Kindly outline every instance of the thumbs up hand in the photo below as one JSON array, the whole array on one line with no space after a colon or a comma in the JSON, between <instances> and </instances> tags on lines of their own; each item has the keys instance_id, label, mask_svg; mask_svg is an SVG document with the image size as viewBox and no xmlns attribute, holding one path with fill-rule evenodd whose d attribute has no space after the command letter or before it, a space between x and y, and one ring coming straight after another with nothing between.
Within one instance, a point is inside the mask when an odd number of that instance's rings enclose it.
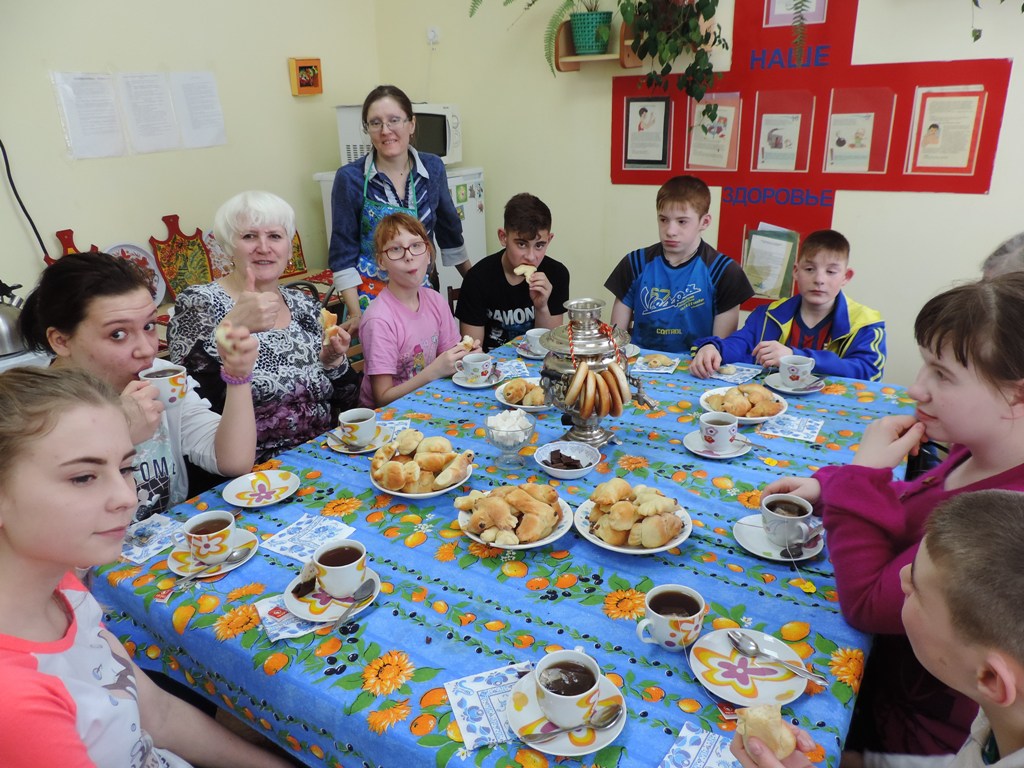
<instances>
[{"instance_id":1,"label":"thumbs up hand","mask_svg":"<svg viewBox=\"0 0 1024 768\"><path fill-rule=\"evenodd\" d=\"M234 325L246 327L251 332L265 331L275 326L279 314L283 307L283 302L277 290L261 291L257 288L254 275L248 263L241 266L244 288L236 301L234 308L227 314L226 319Z\"/></svg>"}]
</instances>

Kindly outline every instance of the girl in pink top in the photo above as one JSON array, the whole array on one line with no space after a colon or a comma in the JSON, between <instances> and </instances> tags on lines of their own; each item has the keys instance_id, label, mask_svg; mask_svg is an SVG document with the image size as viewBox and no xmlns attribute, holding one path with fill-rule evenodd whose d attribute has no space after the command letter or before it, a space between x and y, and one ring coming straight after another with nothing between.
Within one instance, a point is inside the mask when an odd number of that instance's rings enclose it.
<instances>
[{"instance_id":1,"label":"girl in pink top","mask_svg":"<svg viewBox=\"0 0 1024 768\"><path fill-rule=\"evenodd\" d=\"M193 760L205 766L255 766L283 768L288 764L235 736L191 706L161 690L140 671L121 644L101 624L102 609L73 574L73 568L107 563L120 556L123 537L137 506L133 467L136 454L130 438L127 419L113 390L80 369L15 368L0 375L0 525L0 723L0 765L9 768L187 768Z\"/></svg>"},{"instance_id":2,"label":"girl in pink top","mask_svg":"<svg viewBox=\"0 0 1024 768\"><path fill-rule=\"evenodd\" d=\"M388 283L363 314L359 329L365 361L364 376L360 396L361 404L370 407L381 407L436 379L453 375L456 363L470 351L461 344L457 323L444 299L437 292L422 285L432 254L432 245L421 222L408 214L396 213L383 218L375 233L375 248L379 267L387 271ZM479 352L479 341L472 347Z\"/></svg>"},{"instance_id":3,"label":"girl in pink top","mask_svg":"<svg viewBox=\"0 0 1024 768\"><path fill-rule=\"evenodd\" d=\"M863 750L893 754L934 755L956 753L966 739L978 705L932 677L917 661L906 638L901 616L902 600L900 569L912 561L922 540L925 522L936 506L955 494L986 489L1024 491L1024 349L1019 336L1024 324L1024 272L956 287L930 300L916 317L915 335L924 363L908 393L918 402L914 415L885 417L868 425L852 465L824 467L811 478L783 478L767 486L763 493L794 492L814 503L823 515L843 615L853 627L877 634L853 724L863 730ZM892 481L892 471L926 439L951 445L950 455L942 464L913 481Z\"/></svg>"}]
</instances>

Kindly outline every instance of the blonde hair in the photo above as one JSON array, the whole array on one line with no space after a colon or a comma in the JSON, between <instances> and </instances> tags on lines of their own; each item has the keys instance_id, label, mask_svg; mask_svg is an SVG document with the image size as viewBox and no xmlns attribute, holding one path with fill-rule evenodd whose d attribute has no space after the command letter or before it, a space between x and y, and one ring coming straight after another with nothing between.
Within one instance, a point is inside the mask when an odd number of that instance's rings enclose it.
<instances>
[{"instance_id":1,"label":"blonde hair","mask_svg":"<svg viewBox=\"0 0 1024 768\"><path fill-rule=\"evenodd\" d=\"M73 408L84 405L120 407L120 401L116 393L105 382L82 370L69 368L53 369L34 367L19 367L0 373L0 455L5 458L0 464L0 485L6 480L8 473L28 444L53 430L64 413Z\"/></svg>"}]
</instances>

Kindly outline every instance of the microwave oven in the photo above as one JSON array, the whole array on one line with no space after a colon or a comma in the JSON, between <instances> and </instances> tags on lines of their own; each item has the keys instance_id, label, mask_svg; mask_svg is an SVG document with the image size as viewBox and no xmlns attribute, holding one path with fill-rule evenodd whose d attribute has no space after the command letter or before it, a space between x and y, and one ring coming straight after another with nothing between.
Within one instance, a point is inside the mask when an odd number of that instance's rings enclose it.
<instances>
[{"instance_id":1,"label":"microwave oven","mask_svg":"<svg viewBox=\"0 0 1024 768\"><path fill-rule=\"evenodd\" d=\"M437 155L448 166L462 161L462 137L461 122L458 107L452 104L412 103L416 120L416 129L411 143L417 150ZM353 162L372 150L370 138L363 130L361 116L362 105L338 105L336 111L342 164Z\"/></svg>"}]
</instances>

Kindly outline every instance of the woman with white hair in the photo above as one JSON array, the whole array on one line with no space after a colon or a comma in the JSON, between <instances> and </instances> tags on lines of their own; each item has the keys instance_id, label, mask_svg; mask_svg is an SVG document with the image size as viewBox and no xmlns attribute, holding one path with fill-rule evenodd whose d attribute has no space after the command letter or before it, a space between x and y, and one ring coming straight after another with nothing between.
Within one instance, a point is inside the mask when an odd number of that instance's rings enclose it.
<instances>
[{"instance_id":1,"label":"woman with white hair","mask_svg":"<svg viewBox=\"0 0 1024 768\"><path fill-rule=\"evenodd\" d=\"M351 337L342 330L326 339L320 320L320 305L311 295L299 290L283 289L278 282L290 260L295 226L294 210L283 199L268 192L248 191L231 198L215 213L214 234L231 259L234 268L230 274L211 283L190 287L177 296L175 311L168 330L169 356L173 362L183 365L200 386L200 393L218 410L223 403L226 384L234 383L223 376L214 331L223 319L247 327L259 342L259 353L252 377L252 394L257 426L257 462L317 436L331 427L331 401L336 398L335 387L350 389L353 401L356 389L346 355Z\"/></svg>"}]
</instances>

